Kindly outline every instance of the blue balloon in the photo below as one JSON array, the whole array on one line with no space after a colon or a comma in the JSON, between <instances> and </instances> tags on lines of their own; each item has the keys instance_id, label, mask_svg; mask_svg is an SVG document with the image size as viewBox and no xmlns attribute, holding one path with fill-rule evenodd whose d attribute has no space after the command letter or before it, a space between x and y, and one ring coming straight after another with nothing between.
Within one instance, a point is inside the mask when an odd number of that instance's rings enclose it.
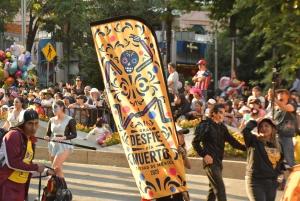
<instances>
[{"instance_id":1,"label":"blue balloon","mask_svg":"<svg viewBox=\"0 0 300 201\"><path fill-rule=\"evenodd\" d=\"M31 59L31 55L27 55L29 56L26 56L26 60L25 64L26 66L30 63Z\"/></svg>"},{"instance_id":2,"label":"blue balloon","mask_svg":"<svg viewBox=\"0 0 300 201\"><path fill-rule=\"evenodd\" d=\"M24 80L28 77L28 72L26 71L24 71L21 77L23 81Z\"/></svg>"},{"instance_id":3,"label":"blue balloon","mask_svg":"<svg viewBox=\"0 0 300 201\"><path fill-rule=\"evenodd\" d=\"M27 71L27 65L24 65L21 70L22 72Z\"/></svg>"},{"instance_id":4,"label":"blue balloon","mask_svg":"<svg viewBox=\"0 0 300 201\"><path fill-rule=\"evenodd\" d=\"M9 72L12 76L15 72L16 74L16 72L18 69L18 62L16 61L14 61L9 68Z\"/></svg>"}]
</instances>

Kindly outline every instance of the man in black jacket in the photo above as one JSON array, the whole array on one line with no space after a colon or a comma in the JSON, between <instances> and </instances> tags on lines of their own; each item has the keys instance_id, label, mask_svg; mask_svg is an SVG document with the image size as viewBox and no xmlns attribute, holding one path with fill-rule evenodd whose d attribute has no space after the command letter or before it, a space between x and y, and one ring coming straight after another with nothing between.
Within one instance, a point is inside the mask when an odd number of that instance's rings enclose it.
<instances>
[{"instance_id":1,"label":"man in black jacket","mask_svg":"<svg viewBox=\"0 0 300 201\"><path fill-rule=\"evenodd\" d=\"M216 201L216 197L218 201L227 201L225 187L222 176L222 168L223 170L222 162L224 153L225 141L229 143L233 147L241 150L246 151L246 147L238 142L233 136L231 136L226 126L222 123L224 118L225 110L225 105L221 104L215 104L210 112L210 118L201 122L196 128L195 132L195 136L193 140L192 144L194 148L201 157L203 157L203 165L209 180L209 189L206 201ZM202 141L202 147L200 144Z\"/></svg>"}]
</instances>

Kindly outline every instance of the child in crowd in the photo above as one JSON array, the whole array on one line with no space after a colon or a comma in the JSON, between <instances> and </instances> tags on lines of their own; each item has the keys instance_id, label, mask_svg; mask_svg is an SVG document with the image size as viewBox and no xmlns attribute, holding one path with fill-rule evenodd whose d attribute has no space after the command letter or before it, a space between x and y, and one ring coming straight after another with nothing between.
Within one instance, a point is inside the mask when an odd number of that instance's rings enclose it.
<instances>
[{"instance_id":1,"label":"child in crowd","mask_svg":"<svg viewBox=\"0 0 300 201\"><path fill-rule=\"evenodd\" d=\"M39 98L35 98L33 102L35 107L35 111L40 115L44 116L45 114L43 108L41 106L41 100Z\"/></svg>"},{"instance_id":2,"label":"child in crowd","mask_svg":"<svg viewBox=\"0 0 300 201\"><path fill-rule=\"evenodd\" d=\"M90 135L94 134L96 136L96 140L98 144L99 144L103 147L105 146L104 141L109 138L110 134L110 132L105 126L105 120L102 116L101 118L98 118L95 125L97 126L91 131L89 133L84 140L86 140L88 139Z\"/></svg>"},{"instance_id":3,"label":"child in crowd","mask_svg":"<svg viewBox=\"0 0 300 201\"><path fill-rule=\"evenodd\" d=\"M203 103L201 101L197 101L196 103L195 101L195 111L190 111L187 116L188 118L188 120L193 120L198 118L202 118L202 116L204 113Z\"/></svg>"},{"instance_id":4,"label":"child in crowd","mask_svg":"<svg viewBox=\"0 0 300 201\"><path fill-rule=\"evenodd\" d=\"M239 129L241 129L245 126L243 125L246 125L250 118L250 108L246 107L248 106L244 106L239 110L239 114L240 112L243 116L243 118L241 123L239 127Z\"/></svg>"}]
</instances>

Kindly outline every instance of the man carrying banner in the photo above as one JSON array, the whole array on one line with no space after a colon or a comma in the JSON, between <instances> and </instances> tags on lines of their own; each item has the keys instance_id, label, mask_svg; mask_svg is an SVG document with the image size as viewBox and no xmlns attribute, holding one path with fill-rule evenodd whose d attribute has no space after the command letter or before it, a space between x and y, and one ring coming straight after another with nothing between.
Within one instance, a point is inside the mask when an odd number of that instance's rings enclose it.
<instances>
[{"instance_id":1,"label":"man carrying banner","mask_svg":"<svg viewBox=\"0 0 300 201\"><path fill-rule=\"evenodd\" d=\"M229 143L233 147L241 150L246 151L246 147L238 142L234 137L230 135L226 126L222 123L224 118L225 109L225 105L221 104L215 104L210 111L209 119L203 121L196 127L195 132L195 136L192 142L192 144L195 150L203 159L203 165L209 180L209 189L206 201L213 201L217 199L219 201L227 201L225 187L222 176L222 170L223 168L222 163L224 152L225 141ZM202 147L200 144L202 141Z\"/></svg>"}]
</instances>

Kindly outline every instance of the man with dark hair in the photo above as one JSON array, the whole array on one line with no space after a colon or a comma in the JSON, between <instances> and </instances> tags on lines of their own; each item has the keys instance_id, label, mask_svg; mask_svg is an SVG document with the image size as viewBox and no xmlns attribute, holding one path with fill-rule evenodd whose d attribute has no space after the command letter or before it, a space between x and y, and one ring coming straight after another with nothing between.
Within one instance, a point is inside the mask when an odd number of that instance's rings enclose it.
<instances>
[{"instance_id":1,"label":"man with dark hair","mask_svg":"<svg viewBox=\"0 0 300 201\"><path fill-rule=\"evenodd\" d=\"M35 137L36 132L39 126L39 121L37 112L32 110L27 110L24 114L23 120L21 124L16 128L9 131L4 137L1 143L1 147L0 151L1 155L0 162L2 167L0 173L0 201L22 201L27 200L28 196L28 191L31 177L36 174L43 173L42 176L45 176L49 174L55 175L57 171L49 170L45 169L45 165L32 164L32 162L34 155L36 138Z\"/></svg>"},{"instance_id":2,"label":"man with dark hair","mask_svg":"<svg viewBox=\"0 0 300 201\"><path fill-rule=\"evenodd\" d=\"M203 159L203 165L209 180L209 189L206 201L215 201L217 197L217 201L227 201L225 187L222 176L222 170L223 168L222 163L224 152L225 142L227 142L233 147L241 150L246 151L246 147L238 142L233 136L231 136L226 126L222 123L224 118L225 110L225 105L221 104L216 104L211 108L209 118L207 120L203 120L195 129L195 136L192 142L192 144L195 150ZM199 144L202 142L202 145Z\"/></svg>"},{"instance_id":3,"label":"man with dark hair","mask_svg":"<svg viewBox=\"0 0 300 201\"><path fill-rule=\"evenodd\" d=\"M201 90L203 95L205 98L206 101L207 99L207 93L208 87L210 83L211 75L210 71L206 68L206 61L202 59L203 60L199 60L199 62L195 65L197 65L199 70L193 78L192 80L195 84L195 87Z\"/></svg>"},{"instance_id":4,"label":"man with dark hair","mask_svg":"<svg viewBox=\"0 0 300 201\"><path fill-rule=\"evenodd\" d=\"M169 76L167 80L167 85L168 87L174 94L177 93L178 89L178 85L179 77L178 73L176 71L176 65L174 63L170 63L169 62L168 67Z\"/></svg>"}]
</instances>

